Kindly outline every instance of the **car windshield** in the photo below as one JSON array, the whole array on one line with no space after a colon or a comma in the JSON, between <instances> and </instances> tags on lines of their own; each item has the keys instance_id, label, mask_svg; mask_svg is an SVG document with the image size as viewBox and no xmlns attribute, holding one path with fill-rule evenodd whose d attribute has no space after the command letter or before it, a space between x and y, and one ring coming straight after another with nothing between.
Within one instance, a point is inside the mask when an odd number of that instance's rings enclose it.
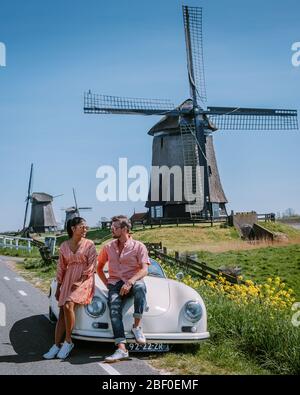
<instances>
[{"instance_id":1,"label":"car windshield","mask_svg":"<svg viewBox=\"0 0 300 395\"><path fill-rule=\"evenodd\" d=\"M166 278L166 277L161 267L158 262L151 258L150 259L151 264L148 269L148 274L149 276L153 276L157 277Z\"/></svg>"},{"instance_id":2,"label":"car windshield","mask_svg":"<svg viewBox=\"0 0 300 395\"><path fill-rule=\"evenodd\" d=\"M150 259L151 265L149 265L148 271L148 275L151 276L155 277L166 278L166 277L161 267L158 262L151 258ZM108 264L106 264L104 268L104 273L108 274Z\"/></svg>"}]
</instances>

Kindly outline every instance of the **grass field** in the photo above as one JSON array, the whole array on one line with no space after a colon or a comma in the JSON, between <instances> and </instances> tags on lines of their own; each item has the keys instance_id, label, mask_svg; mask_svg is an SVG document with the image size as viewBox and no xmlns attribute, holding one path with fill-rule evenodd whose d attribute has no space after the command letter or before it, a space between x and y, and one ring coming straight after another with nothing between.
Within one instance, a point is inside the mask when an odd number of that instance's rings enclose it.
<instances>
[{"instance_id":1,"label":"grass field","mask_svg":"<svg viewBox=\"0 0 300 395\"><path fill-rule=\"evenodd\" d=\"M298 240L300 243L300 230L294 228L288 224L283 223L279 222L260 222L261 225L267 229L273 232L278 232L286 234L291 240Z\"/></svg>"},{"instance_id":2,"label":"grass field","mask_svg":"<svg viewBox=\"0 0 300 395\"><path fill-rule=\"evenodd\" d=\"M40 254L38 248L34 247L33 247L31 252L30 252L23 250L18 250L7 248L0 248L0 255L6 256L19 257L30 258L35 258L40 257Z\"/></svg>"},{"instance_id":3,"label":"grass field","mask_svg":"<svg viewBox=\"0 0 300 395\"><path fill-rule=\"evenodd\" d=\"M245 278L260 282L264 282L269 277L274 277L279 276L287 285L289 287L293 288L298 298L300 298L300 244L290 244L292 245L285 246L267 247L258 249L241 251L229 251L221 253L212 253L205 251L198 252L198 259L217 269L222 266L231 267L237 266L242 268L242 274Z\"/></svg>"},{"instance_id":4,"label":"grass field","mask_svg":"<svg viewBox=\"0 0 300 395\"><path fill-rule=\"evenodd\" d=\"M104 237L110 234L110 231L107 229L92 229L87 232L87 238L94 241L95 243L99 243ZM61 243L68 239L68 235L65 234L65 235L57 237L57 246L61 245Z\"/></svg>"}]
</instances>

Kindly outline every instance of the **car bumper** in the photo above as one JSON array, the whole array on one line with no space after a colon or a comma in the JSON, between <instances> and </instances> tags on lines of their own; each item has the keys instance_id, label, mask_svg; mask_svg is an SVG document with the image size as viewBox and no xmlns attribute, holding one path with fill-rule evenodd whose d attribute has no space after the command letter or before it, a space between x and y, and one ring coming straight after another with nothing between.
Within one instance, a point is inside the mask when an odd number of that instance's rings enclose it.
<instances>
[{"instance_id":1,"label":"car bumper","mask_svg":"<svg viewBox=\"0 0 300 395\"><path fill-rule=\"evenodd\" d=\"M201 333L154 333L156 334L150 333L144 333L148 343L152 343L157 344L155 343L176 344L197 343L206 340L210 337L209 332L205 332ZM92 336L88 334L88 335L81 333L76 333L76 332L72 334L72 338L80 340L92 341L97 342L105 342L114 343L114 338L105 336L102 334ZM128 343L135 343L135 339L131 336L129 334L126 338Z\"/></svg>"}]
</instances>

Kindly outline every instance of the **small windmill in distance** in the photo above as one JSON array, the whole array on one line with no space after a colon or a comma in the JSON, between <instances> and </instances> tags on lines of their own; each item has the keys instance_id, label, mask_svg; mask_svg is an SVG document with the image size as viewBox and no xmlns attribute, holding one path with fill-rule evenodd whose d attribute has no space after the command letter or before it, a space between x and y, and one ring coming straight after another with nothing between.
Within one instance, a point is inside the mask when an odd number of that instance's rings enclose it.
<instances>
[{"instance_id":1,"label":"small windmill in distance","mask_svg":"<svg viewBox=\"0 0 300 395\"><path fill-rule=\"evenodd\" d=\"M92 207L78 207L75 190L73 187L73 195L75 204L76 205L68 208L63 209L61 209L65 211L65 219L64 228L66 231L68 221L73 218L75 217L79 217L80 215L80 211L78 210L92 210Z\"/></svg>"},{"instance_id":2,"label":"small windmill in distance","mask_svg":"<svg viewBox=\"0 0 300 395\"><path fill-rule=\"evenodd\" d=\"M30 175L28 185L27 196L25 200L26 204L24 217L23 228L21 233L25 233L26 231L38 233L52 232L57 230L57 224L54 213L52 205L53 199L62 195L53 196L43 192L32 192L33 180L33 164L31 164ZM30 221L28 227L26 227L29 205L31 202L31 212Z\"/></svg>"}]
</instances>

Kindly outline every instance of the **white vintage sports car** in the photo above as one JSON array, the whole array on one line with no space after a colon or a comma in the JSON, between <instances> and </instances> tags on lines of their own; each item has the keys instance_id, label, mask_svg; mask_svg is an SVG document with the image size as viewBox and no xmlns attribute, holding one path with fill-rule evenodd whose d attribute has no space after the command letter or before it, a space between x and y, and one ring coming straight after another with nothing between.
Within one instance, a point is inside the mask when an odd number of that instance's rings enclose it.
<instances>
[{"instance_id":1,"label":"white vintage sports car","mask_svg":"<svg viewBox=\"0 0 300 395\"><path fill-rule=\"evenodd\" d=\"M129 296L124 304L123 313L123 320L129 351L165 351L169 349L169 344L196 343L210 337L207 328L207 318L205 305L199 294L192 288L178 281L168 279L160 265L152 258L148 275L145 279L147 290L147 306L143 316L142 327L147 340L146 346L137 345L131 331L133 320L133 298ZM76 311L76 321L72 336L75 339L104 342L114 342L107 303L108 291L96 273L96 286L95 295L91 304L79 307ZM49 317L52 322L57 321L59 310L55 296L57 284L55 279L50 286L49 299L50 303L49 312Z\"/></svg>"}]
</instances>

